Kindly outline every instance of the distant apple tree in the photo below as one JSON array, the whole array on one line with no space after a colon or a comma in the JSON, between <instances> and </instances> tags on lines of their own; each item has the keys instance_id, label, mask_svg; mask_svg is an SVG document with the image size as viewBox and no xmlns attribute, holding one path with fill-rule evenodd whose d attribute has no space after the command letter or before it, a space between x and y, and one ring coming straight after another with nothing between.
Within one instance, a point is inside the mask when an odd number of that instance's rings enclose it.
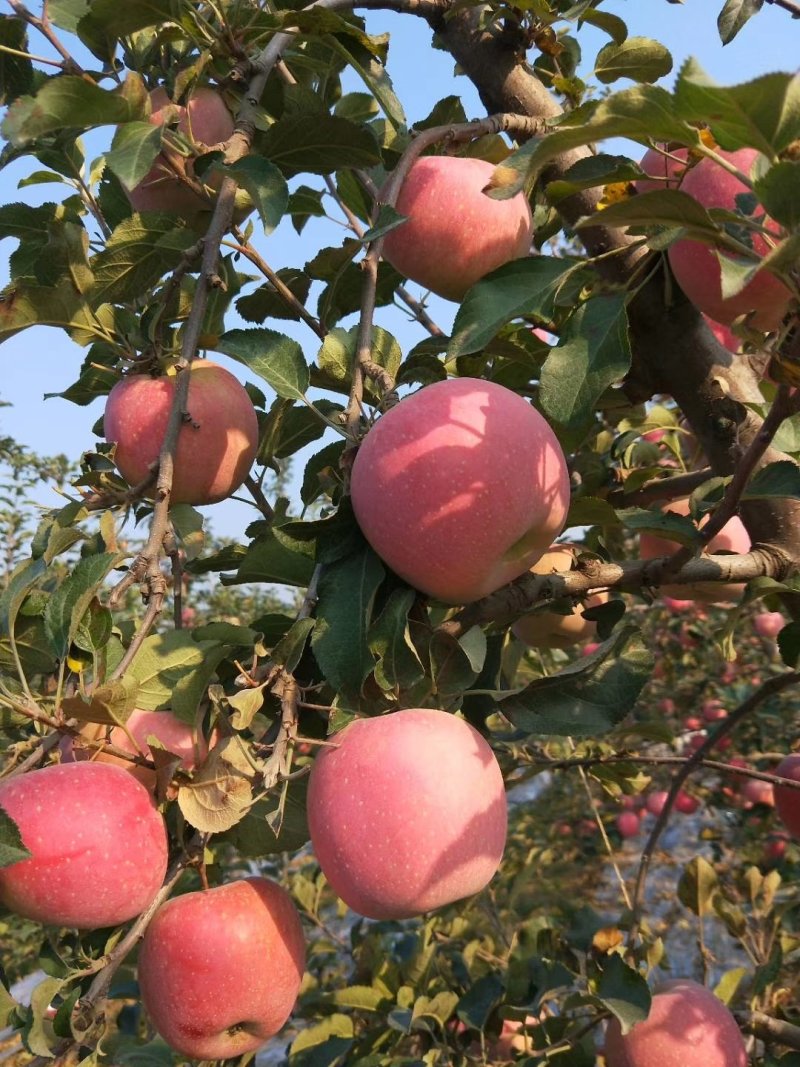
<instances>
[{"instance_id":1,"label":"distant apple tree","mask_svg":"<svg viewBox=\"0 0 800 1067\"><path fill-rule=\"evenodd\" d=\"M0 237L14 241L0 301L0 340L47 325L75 344L75 378L62 400L83 406L108 395L97 444L75 470L0 439L0 897L6 985L0 987L0 1022L20 1039L19 1062L142 1065L250 1057L262 1046L292 1067L498 1064L655 1067L666 1049L686 1067L791 1067L799 1062L800 720L800 76L777 72L724 88L691 59L664 89L673 58L659 41L634 36L604 1L319 0L308 5L229 0L48 0L35 12L12 0L0 21L1 167L13 168L28 201L0 205ZM411 118L392 86L392 42L379 30L381 9L416 18L476 88L487 114L469 117L456 91ZM115 927L91 920L121 887L105 830L116 816L143 884L163 858L164 886ZM252 519L233 544L213 540L197 507L235 495L252 503ZM726 0L717 20L722 44L747 31L764 0ZM275 267L287 227L318 243L306 261ZM27 492L40 478L62 485L64 506L35 513ZM10 987L39 967L44 972L28 1005ZM429 291L451 301L455 317L440 327L429 299ZM389 309L407 314L408 349L388 329ZM670 978L703 981L721 1004L691 986L661 987ZM800 4L771 0L794 30ZM147 817L123 822L127 794ZM608 38L589 56L586 31Z\"/></svg>"}]
</instances>

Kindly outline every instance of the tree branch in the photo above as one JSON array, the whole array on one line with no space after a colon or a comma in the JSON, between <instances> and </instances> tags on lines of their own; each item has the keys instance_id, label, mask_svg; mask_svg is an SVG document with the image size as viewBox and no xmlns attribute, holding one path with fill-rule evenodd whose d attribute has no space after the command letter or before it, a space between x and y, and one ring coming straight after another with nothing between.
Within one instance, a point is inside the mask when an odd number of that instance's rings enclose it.
<instances>
[{"instance_id":1,"label":"tree branch","mask_svg":"<svg viewBox=\"0 0 800 1067\"><path fill-rule=\"evenodd\" d=\"M779 1044L795 1050L800 1050L800 1027L757 1011L750 1012L735 1012L734 1014L740 1028L769 1044ZM796 17L800 17L800 10Z\"/></svg>"}]
</instances>

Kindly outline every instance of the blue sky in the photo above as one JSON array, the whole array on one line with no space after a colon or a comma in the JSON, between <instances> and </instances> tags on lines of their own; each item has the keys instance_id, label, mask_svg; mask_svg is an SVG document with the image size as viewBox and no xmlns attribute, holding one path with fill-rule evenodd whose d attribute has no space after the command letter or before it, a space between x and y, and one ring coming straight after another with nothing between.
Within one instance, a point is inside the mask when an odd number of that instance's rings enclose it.
<instances>
[{"instance_id":1,"label":"blue sky","mask_svg":"<svg viewBox=\"0 0 800 1067\"><path fill-rule=\"evenodd\" d=\"M721 48L716 28L716 16L724 0L686 0L681 6L662 0L611 0L603 8L626 19L630 34L655 37L671 50L675 66L663 83L669 88L683 60L694 55L720 83L738 83L770 70L796 70L797 27L786 12L767 4L731 45ZM44 392L58 392L75 380L84 352L57 330L37 327L14 337L0 346L0 398L14 406L0 409L0 434L9 435L45 454L64 452L76 458L94 442L90 429L103 410L100 401L85 410L59 399L43 400ZM439 98L455 93L461 95L468 117L484 115L476 93L466 78L455 76L450 56L430 47L430 33L420 19L375 11L367 17L371 32L390 32L389 71L410 122L424 118ZM312 220L299 239L287 220L269 238L258 241L259 249L273 267L302 264L320 248L341 241L344 232L328 223ZM58 195L56 186L37 186L17 191L18 180L37 166L21 161L0 172L0 197L4 203L20 200L38 204ZM216 533L236 537L255 514L251 508L227 501L207 510ZM375 322L394 333L405 351L423 337L421 330L397 309L379 309ZM312 360L319 344L309 329L275 322L274 327L295 336ZM588 70L597 51L608 39L601 32L583 30L579 36ZM450 326L456 305L432 297L428 308L445 331ZM15 245L6 241L0 256L0 283L7 280L7 255ZM102 152L104 131L93 135L90 143L95 154ZM31 40L32 50L47 54L40 42ZM358 91L356 80L346 88ZM295 474L303 474L301 462ZM319 187L321 182L304 180ZM42 502L54 503L52 496Z\"/></svg>"}]
</instances>

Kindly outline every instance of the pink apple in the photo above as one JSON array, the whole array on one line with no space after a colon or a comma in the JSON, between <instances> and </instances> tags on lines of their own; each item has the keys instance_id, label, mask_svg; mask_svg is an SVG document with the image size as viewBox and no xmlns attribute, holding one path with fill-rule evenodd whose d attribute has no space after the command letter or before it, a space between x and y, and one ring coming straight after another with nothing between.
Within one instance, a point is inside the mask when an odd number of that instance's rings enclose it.
<instances>
[{"instance_id":1,"label":"pink apple","mask_svg":"<svg viewBox=\"0 0 800 1067\"><path fill-rule=\"evenodd\" d=\"M616 817L615 824L617 829L621 837L625 839L633 837L640 833L641 827L639 816L633 811L621 811Z\"/></svg>"},{"instance_id":2,"label":"pink apple","mask_svg":"<svg viewBox=\"0 0 800 1067\"><path fill-rule=\"evenodd\" d=\"M351 722L316 756L308 786L308 819L312 845L320 865L332 888L351 909L370 918L404 918L417 915L481 891L496 872L504 851L507 817L503 777L491 748L472 726L448 712L429 709L409 709Z\"/></svg>"},{"instance_id":3,"label":"pink apple","mask_svg":"<svg viewBox=\"0 0 800 1067\"><path fill-rule=\"evenodd\" d=\"M660 593L679 598L690 592L695 599L710 603L735 601L741 594L744 585L733 583L701 582L690 585L665 585L660 587ZM749 535L740 519L735 515L710 542L706 550L712 554L725 552L739 554L749 552L751 545ZM654 534L642 533L639 539L641 559L647 560L672 555L679 549L678 543ZM690 508L689 499L685 498L671 502L662 510L680 515L688 516ZM706 515L700 524L701 529L708 520Z\"/></svg>"},{"instance_id":4,"label":"pink apple","mask_svg":"<svg viewBox=\"0 0 800 1067\"><path fill-rule=\"evenodd\" d=\"M421 158L414 162L401 188L396 207L409 220L387 234L383 247L384 258L402 274L446 299L460 301L468 289L486 274L511 260L529 255L532 236L531 214L527 199L521 193L508 200L493 200L483 193L494 171L494 165L479 159L440 156Z\"/></svg>"},{"instance_id":5,"label":"pink apple","mask_svg":"<svg viewBox=\"0 0 800 1067\"><path fill-rule=\"evenodd\" d=\"M528 402L504 386L467 377L434 383L403 400L378 419L361 444L352 468L351 493L356 517L369 543L386 564L415 588L446 603L462 604L481 598L526 572L543 554L564 526L569 500L569 481L564 455L550 426Z\"/></svg>"},{"instance_id":6,"label":"pink apple","mask_svg":"<svg viewBox=\"0 0 800 1067\"><path fill-rule=\"evenodd\" d=\"M693 731L702 729L702 720L696 716L686 717L683 724L685 729Z\"/></svg>"},{"instance_id":7,"label":"pink apple","mask_svg":"<svg viewBox=\"0 0 800 1067\"><path fill-rule=\"evenodd\" d=\"M258 876L203 891L188 893L168 901L158 911L148 927L139 953L138 972L142 1001L157 1031L177 1053L193 1059L218 1060L237 1058L256 1050L285 1025L297 998L305 964L305 947L300 917L288 893L277 884Z\"/></svg>"},{"instance_id":8,"label":"pink apple","mask_svg":"<svg viewBox=\"0 0 800 1067\"><path fill-rule=\"evenodd\" d=\"M698 809L700 805L700 801L685 791L680 790L676 797L674 805L675 810L682 814L694 814Z\"/></svg>"},{"instance_id":9,"label":"pink apple","mask_svg":"<svg viewBox=\"0 0 800 1067\"><path fill-rule=\"evenodd\" d=\"M665 983L654 995L647 1019L634 1025L627 1035L623 1036L619 1022L612 1018L606 1032L605 1052L607 1067L747 1067L748 1060L744 1041L732 1013L706 987L688 978Z\"/></svg>"},{"instance_id":10,"label":"pink apple","mask_svg":"<svg viewBox=\"0 0 800 1067\"><path fill-rule=\"evenodd\" d=\"M683 239L670 246L668 254L670 265L681 288L698 309L719 323L730 324L739 316L752 313L752 322L758 329L775 330L788 309L791 293L776 276L766 271L761 271L735 296L723 299L721 287L721 270L715 249L692 239ZM682 191L692 196L705 207L737 211L736 196L749 191L740 180L711 159L704 159L686 174L681 184ZM744 174L749 174L760 153L750 148L744 148L734 152L719 151L720 155L732 163ZM751 238L753 251L763 258L770 249L767 241L755 232ZM771 219L763 217L763 209L757 209L756 217L772 234L779 235L781 230Z\"/></svg>"},{"instance_id":11,"label":"pink apple","mask_svg":"<svg viewBox=\"0 0 800 1067\"><path fill-rule=\"evenodd\" d=\"M254 408L245 389L233 375L221 366L207 360L194 360L189 369L190 379L187 409L188 417L179 432L171 499L172 503L206 504L218 502L231 495L242 484L255 459L258 443L258 424ZM104 431L107 440L116 443L115 461L124 478L133 486L145 479L151 464L157 461L164 438L176 384L176 376L151 377L143 374L127 376L115 385L108 396L104 418Z\"/></svg>"},{"instance_id":12,"label":"pink apple","mask_svg":"<svg viewBox=\"0 0 800 1067\"><path fill-rule=\"evenodd\" d=\"M774 790L774 796L777 813L779 818L790 835L795 838L800 838L800 790L784 786L776 786ZM775 774L780 777L800 782L800 753L796 753L786 757L775 769Z\"/></svg>"},{"instance_id":13,"label":"pink apple","mask_svg":"<svg viewBox=\"0 0 800 1067\"><path fill-rule=\"evenodd\" d=\"M645 805L648 812L657 816L661 814L666 804L669 795L666 790L652 792L647 796Z\"/></svg>"},{"instance_id":14,"label":"pink apple","mask_svg":"<svg viewBox=\"0 0 800 1067\"><path fill-rule=\"evenodd\" d=\"M675 597L662 597L664 606L672 614L679 614L692 609L696 609L696 605L694 601L674 598ZM672 551L677 550L673 546ZM671 542L668 543L672 546Z\"/></svg>"},{"instance_id":15,"label":"pink apple","mask_svg":"<svg viewBox=\"0 0 800 1067\"><path fill-rule=\"evenodd\" d=\"M0 781L0 805L19 827L23 842L31 857L0 870L0 902L16 914L50 925L92 929L121 924L138 915L149 905L162 885L167 865L167 837L164 823L143 786L127 773L116 767L86 762L50 766Z\"/></svg>"},{"instance_id":16,"label":"pink apple","mask_svg":"<svg viewBox=\"0 0 800 1067\"><path fill-rule=\"evenodd\" d=\"M766 805L771 807L775 805L775 796L774 789L771 783L757 779L748 778L743 781L740 791L741 795L747 806L758 804Z\"/></svg>"},{"instance_id":17,"label":"pink apple","mask_svg":"<svg viewBox=\"0 0 800 1067\"><path fill-rule=\"evenodd\" d=\"M127 193L132 206L137 212L158 212L175 215L191 221L203 212L209 212L213 206L211 200L196 193L179 175L195 176L191 162L175 148L164 147L158 155L152 166L141 182ZM196 89L184 107L172 104L166 91L159 87L150 93L151 111L149 120L152 125L163 126L168 120L177 122L177 130L182 138L195 146L198 155L203 153L207 148L229 140L234 131L234 120L222 98L215 90L205 87Z\"/></svg>"},{"instance_id":18,"label":"pink apple","mask_svg":"<svg viewBox=\"0 0 800 1067\"><path fill-rule=\"evenodd\" d=\"M512 627L514 634L529 647L568 648L595 635L597 624L583 617L583 611L609 601L608 591L603 591L588 597L567 616L552 612L543 612L522 616ZM532 573L542 575L552 573L567 573L572 569L575 559L575 546L563 544L552 546L531 569Z\"/></svg>"},{"instance_id":19,"label":"pink apple","mask_svg":"<svg viewBox=\"0 0 800 1067\"><path fill-rule=\"evenodd\" d=\"M763 612L754 616L754 629L759 636L767 638L775 638L786 625L786 620L781 612Z\"/></svg>"},{"instance_id":20,"label":"pink apple","mask_svg":"<svg viewBox=\"0 0 800 1067\"><path fill-rule=\"evenodd\" d=\"M728 713L719 700L713 699L703 701L702 710L703 719L708 723L720 721L728 717Z\"/></svg>"},{"instance_id":21,"label":"pink apple","mask_svg":"<svg viewBox=\"0 0 800 1067\"><path fill-rule=\"evenodd\" d=\"M638 193L678 187L687 165L688 153L688 148L678 146L671 148L666 145L660 145L649 149L642 158L639 165L643 172L650 177L635 180L634 185Z\"/></svg>"}]
</instances>

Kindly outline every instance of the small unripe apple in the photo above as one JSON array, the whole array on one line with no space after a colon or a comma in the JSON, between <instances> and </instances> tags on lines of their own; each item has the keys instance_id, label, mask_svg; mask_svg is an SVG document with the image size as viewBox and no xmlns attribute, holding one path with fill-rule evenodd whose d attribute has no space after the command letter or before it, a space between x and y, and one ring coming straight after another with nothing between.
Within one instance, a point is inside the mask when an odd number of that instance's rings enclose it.
<instances>
[{"instance_id":1,"label":"small unripe apple","mask_svg":"<svg viewBox=\"0 0 800 1067\"><path fill-rule=\"evenodd\" d=\"M258 422L251 400L237 378L218 364L202 359L193 361L187 371L190 376L186 416L180 428L175 456L171 503L207 504L219 502L234 493L245 479L255 459L258 443ZM123 476L132 486L147 478L151 465L157 461L163 443L176 386L176 375L155 378L142 374L126 376L113 387L108 397L104 417L105 438L116 445L114 460Z\"/></svg>"},{"instance_id":2,"label":"small unripe apple","mask_svg":"<svg viewBox=\"0 0 800 1067\"><path fill-rule=\"evenodd\" d=\"M744 587L741 583L698 582L690 585L662 585L659 592L674 597L680 597L690 593L696 599L707 603L728 602L738 599ZM705 548L709 554L726 553L743 554L751 549L751 541L746 529L738 516L733 516ZM642 532L639 541L641 559L647 560L672 555L679 549L678 543L664 537ZM670 502L663 510L688 517L690 509L688 497ZM701 528L707 523L708 515L700 523Z\"/></svg>"},{"instance_id":3,"label":"small unripe apple","mask_svg":"<svg viewBox=\"0 0 800 1067\"><path fill-rule=\"evenodd\" d=\"M529 255L532 236L532 221L528 201L521 193L508 200L494 200L483 193L494 171L494 165L479 159L441 156L420 158L414 162L403 183L396 205L398 212L409 217L407 221L386 235L382 255L400 273L446 299L460 301L468 289L486 274L514 259Z\"/></svg>"},{"instance_id":4,"label":"small unripe apple","mask_svg":"<svg viewBox=\"0 0 800 1067\"><path fill-rule=\"evenodd\" d=\"M605 1052L607 1067L747 1067L748 1060L744 1041L733 1015L706 987L687 978L666 983L653 995L649 1015L645 1020L635 1024L624 1037L617 1019L611 1019L606 1032Z\"/></svg>"},{"instance_id":5,"label":"small unripe apple","mask_svg":"<svg viewBox=\"0 0 800 1067\"><path fill-rule=\"evenodd\" d=\"M651 177L634 180L634 185L638 193L674 188L679 185L687 167L688 149L680 146L672 148L664 145L649 149L641 159L639 165L646 175Z\"/></svg>"},{"instance_id":6,"label":"small unripe apple","mask_svg":"<svg viewBox=\"0 0 800 1067\"><path fill-rule=\"evenodd\" d=\"M399 575L417 589L447 603L463 604L485 596L524 573L540 558L564 526L569 502L569 480L564 455L550 426L527 401L502 385L461 377L428 385L387 411L368 432L355 457L351 481L352 504L361 529L377 554Z\"/></svg>"},{"instance_id":7,"label":"small unripe apple","mask_svg":"<svg viewBox=\"0 0 800 1067\"><path fill-rule=\"evenodd\" d=\"M623 811L616 816L615 823L617 829L621 837L625 839L633 837L639 834L641 830L641 826L639 817L637 813L633 811Z\"/></svg>"},{"instance_id":8,"label":"small unripe apple","mask_svg":"<svg viewBox=\"0 0 800 1067\"><path fill-rule=\"evenodd\" d=\"M192 162L174 148L164 147L141 182L127 193L132 206L137 212L159 212L169 214L191 221L203 212L208 212L214 207L210 198L199 195L180 176L195 177ZM209 87L200 87L193 92L185 107L173 105L164 89L159 87L150 93L151 109L149 120L152 125L163 126L168 118L168 108L177 120L177 132L195 148L198 155L202 154L207 148L227 141L232 136L235 126L233 117L219 93Z\"/></svg>"},{"instance_id":9,"label":"small unripe apple","mask_svg":"<svg viewBox=\"0 0 800 1067\"><path fill-rule=\"evenodd\" d=\"M503 777L491 748L472 726L448 712L429 709L409 709L351 722L317 755L310 776L307 807L311 842L321 868L336 893L351 909L369 918L396 919L414 916L477 893L487 885L500 864L505 845L507 814Z\"/></svg>"},{"instance_id":10,"label":"small unripe apple","mask_svg":"<svg viewBox=\"0 0 800 1067\"><path fill-rule=\"evenodd\" d=\"M177 1053L194 1059L217 1060L237 1058L257 1049L284 1026L297 999L305 963L305 947L300 917L288 893L277 884L258 876L174 898L159 908L146 931L139 955L138 974L142 1000L157 1032Z\"/></svg>"},{"instance_id":11,"label":"small unripe apple","mask_svg":"<svg viewBox=\"0 0 800 1067\"><path fill-rule=\"evenodd\" d=\"M786 624L786 620L781 612L763 612L755 616L754 621L754 629L759 636L767 638L775 638L779 634Z\"/></svg>"},{"instance_id":12,"label":"small unripe apple","mask_svg":"<svg viewBox=\"0 0 800 1067\"><path fill-rule=\"evenodd\" d=\"M583 611L608 602L610 593L603 591L588 597L568 615L562 615L555 612L543 612L522 616L512 627L514 634L531 648L567 648L593 637L597 629L597 624L583 617ZM542 575L552 573L568 573L574 564L574 546L564 544L551 546L531 569L532 573Z\"/></svg>"},{"instance_id":13,"label":"small unripe apple","mask_svg":"<svg viewBox=\"0 0 800 1067\"><path fill-rule=\"evenodd\" d=\"M143 786L121 768L86 762L50 766L0 781L0 805L16 823L31 857L0 870L0 902L16 914L50 925L92 929L118 925L140 914L152 901L163 882L167 864L167 837L164 823Z\"/></svg>"},{"instance_id":14,"label":"small unripe apple","mask_svg":"<svg viewBox=\"0 0 800 1067\"><path fill-rule=\"evenodd\" d=\"M776 786L774 790L774 796L777 813L779 818L790 835L795 838L800 838L800 791L786 786ZM780 777L800 782L800 753L796 753L786 757L775 769L775 774Z\"/></svg>"},{"instance_id":15,"label":"small unripe apple","mask_svg":"<svg viewBox=\"0 0 800 1067\"><path fill-rule=\"evenodd\" d=\"M752 322L758 329L775 330L785 314L791 298L789 290L775 275L765 270L758 271L750 282L735 296L722 298L721 271L716 249L688 238L672 244L668 251L670 265L681 288L698 309L719 323L729 324L742 315L752 313ZM737 209L736 196L751 192L740 180L713 160L705 158L687 173L681 182L681 190L693 197L705 208L718 208L733 212ZM748 175L759 154L755 149L744 148L733 152L719 150L719 154L743 173ZM769 252L769 245L759 233L751 233L752 251L762 258ZM773 234L780 235L780 228L758 208L755 216Z\"/></svg>"}]
</instances>

